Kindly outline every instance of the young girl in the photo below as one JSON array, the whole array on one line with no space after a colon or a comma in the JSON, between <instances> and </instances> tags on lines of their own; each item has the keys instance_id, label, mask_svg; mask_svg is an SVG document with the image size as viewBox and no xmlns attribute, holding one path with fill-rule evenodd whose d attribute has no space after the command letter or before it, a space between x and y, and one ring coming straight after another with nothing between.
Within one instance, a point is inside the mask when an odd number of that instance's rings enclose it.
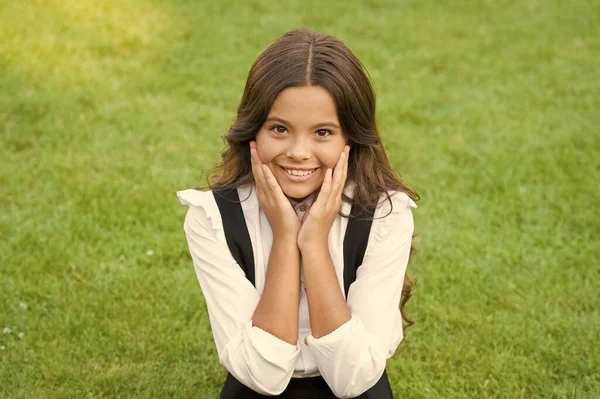
<instances>
[{"instance_id":1,"label":"young girl","mask_svg":"<svg viewBox=\"0 0 600 399\"><path fill-rule=\"evenodd\" d=\"M229 372L220 396L225 399L260 398L278 395L283 398L393 398L386 372L386 360L392 356L403 337L402 314L399 308L405 276L413 231L412 208L417 197L391 169L376 127L374 93L361 63L344 44L334 38L305 30L294 30L283 35L261 54L251 68L235 122L225 137L227 148L209 180L210 191L185 190L178 193L181 203L190 206L183 226L197 275L205 299L220 361Z\"/></svg>"}]
</instances>

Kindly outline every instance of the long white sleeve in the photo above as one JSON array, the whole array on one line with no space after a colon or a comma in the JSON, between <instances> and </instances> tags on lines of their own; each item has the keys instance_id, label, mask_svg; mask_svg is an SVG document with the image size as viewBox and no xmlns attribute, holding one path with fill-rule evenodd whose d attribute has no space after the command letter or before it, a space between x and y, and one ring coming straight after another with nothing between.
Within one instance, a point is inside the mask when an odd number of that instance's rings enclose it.
<instances>
[{"instance_id":1,"label":"long white sleeve","mask_svg":"<svg viewBox=\"0 0 600 399\"><path fill-rule=\"evenodd\" d=\"M320 372L336 396L342 398L357 397L376 384L384 372L387 359L392 356L403 337L402 322L399 305L406 268L408 261L414 225L410 207L417 207L405 193L397 193L392 197L393 211L386 218L373 220L368 246L362 264L358 269L355 282L349 288L347 302L352 314L352 318L329 334L317 339L310 334L307 339L308 345L316 360ZM375 218L387 215L390 211L389 201L385 201L375 212Z\"/></svg>"},{"instance_id":2,"label":"long white sleeve","mask_svg":"<svg viewBox=\"0 0 600 399\"><path fill-rule=\"evenodd\" d=\"M178 192L181 203L189 206L184 225L187 241L199 282L206 301L212 330L220 361L237 380L257 392L266 395L279 395L287 386L293 373L295 364L301 352L297 347L286 342L257 327L252 325L252 316L260 298L256 289L247 279L244 273L232 256L227 246L223 231L221 217L211 192L202 192L194 190L186 190Z\"/></svg>"}]
</instances>

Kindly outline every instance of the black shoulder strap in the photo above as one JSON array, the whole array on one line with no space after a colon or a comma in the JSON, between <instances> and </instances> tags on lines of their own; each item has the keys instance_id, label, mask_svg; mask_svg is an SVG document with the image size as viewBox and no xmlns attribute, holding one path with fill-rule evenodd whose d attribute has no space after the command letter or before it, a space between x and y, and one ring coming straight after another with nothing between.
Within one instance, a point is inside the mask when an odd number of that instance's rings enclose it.
<instances>
[{"instance_id":1,"label":"black shoulder strap","mask_svg":"<svg viewBox=\"0 0 600 399\"><path fill-rule=\"evenodd\" d=\"M362 263L369 239L370 232L372 224L372 220L374 213L374 209L370 209L365 213L360 216L353 205L351 212L351 218L349 219L343 243L344 265L344 286L346 298L347 298L350 285L356 280L356 271Z\"/></svg>"},{"instance_id":2,"label":"black shoulder strap","mask_svg":"<svg viewBox=\"0 0 600 399\"><path fill-rule=\"evenodd\" d=\"M255 286L255 269L253 251L252 245L242 208L236 187L229 190L222 190L212 191L221 215L225 235L228 246L232 255L238 264L243 270L248 280Z\"/></svg>"},{"instance_id":3,"label":"black shoulder strap","mask_svg":"<svg viewBox=\"0 0 600 399\"><path fill-rule=\"evenodd\" d=\"M227 244L232 255L245 274L248 280L255 286L255 269L252 245L238 194L237 189L212 191L220 212ZM362 264L369 238L374 210L370 210L366 214L358 215L352 206L351 217L348 222L343 244L344 266L344 283L345 293L347 298L350 285L355 281L357 268Z\"/></svg>"}]
</instances>

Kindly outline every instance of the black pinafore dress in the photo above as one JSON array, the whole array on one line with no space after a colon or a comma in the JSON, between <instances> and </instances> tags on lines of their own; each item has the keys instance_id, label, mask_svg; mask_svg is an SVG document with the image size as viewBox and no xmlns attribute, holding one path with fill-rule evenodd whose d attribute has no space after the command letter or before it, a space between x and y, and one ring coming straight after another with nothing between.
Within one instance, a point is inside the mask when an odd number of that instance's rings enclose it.
<instances>
[{"instance_id":1,"label":"black pinafore dress","mask_svg":"<svg viewBox=\"0 0 600 399\"><path fill-rule=\"evenodd\" d=\"M212 191L222 217L224 232L228 246L233 257L244 271L247 279L255 286L255 269L252 245L238 194L237 189L229 190ZM363 220L351 218L348 222L343 244L344 264L344 285L346 297L351 283L355 281L357 268L361 265L368 241L372 220ZM292 378L286 389L277 397L287 399L335 399L336 397L322 376L302 378ZM220 399L249 399L270 398L274 397L260 394L247 387L238 380L229 372L220 395ZM393 395L385 369L382 377L374 386L355 399L393 399ZM363 219L371 219L375 211L371 210L367 215L363 215ZM353 212L353 207L350 215L357 216Z\"/></svg>"}]
</instances>

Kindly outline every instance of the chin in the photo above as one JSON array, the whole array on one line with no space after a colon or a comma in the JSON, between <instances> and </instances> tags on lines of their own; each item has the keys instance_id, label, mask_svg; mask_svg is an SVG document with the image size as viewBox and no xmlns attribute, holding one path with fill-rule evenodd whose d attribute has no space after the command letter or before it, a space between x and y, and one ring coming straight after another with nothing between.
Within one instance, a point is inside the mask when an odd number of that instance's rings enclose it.
<instances>
[{"instance_id":1,"label":"chin","mask_svg":"<svg viewBox=\"0 0 600 399\"><path fill-rule=\"evenodd\" d=\"M313 193L317 189L313 187L293 187L293 185L286 185L286 187L282 187L282 189L285 195L291 198L298 199L302 199L308 196Z\"/></svg>"},{"instance_id":2,"label":"chin","mask_svg":"<svg viewBox=\"0 0 600 399\"><path fill-rule=\"evenodd\" d=\"M302 199L306 197L312 193L314 191L298 189L285 189L287 190L283 190L285 195L291 198L298 199Z\"/></svg>"}]
</instances>

